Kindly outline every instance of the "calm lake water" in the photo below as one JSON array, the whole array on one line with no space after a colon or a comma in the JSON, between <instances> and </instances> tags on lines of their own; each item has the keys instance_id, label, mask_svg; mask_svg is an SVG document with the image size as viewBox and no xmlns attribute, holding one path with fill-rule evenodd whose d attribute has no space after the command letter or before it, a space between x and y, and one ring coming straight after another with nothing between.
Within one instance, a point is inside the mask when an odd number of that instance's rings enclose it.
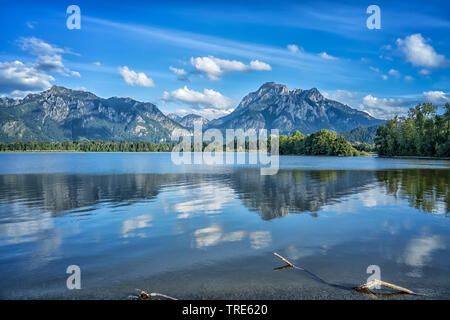
<instances>
[{"instance_id":1,"label":"calm lake water","mask_svg":"<svg viewBox=\"0 0 450 320\"><path fill-rule=\"evenodd\" d=\"M167 294L182 299L363 299L369 298L347 288L364 284L370 275L365 272L369 265L379 265L382 279L421 293L420 299L450 299L450 161L405 159L310 157L280 157L280 172L273 176L261 176L257 166L241 165L213 166L175 166L167 153L105 153L33 154L0 154L0 299L48 298L77 299L127 299L139 289ZM284 264L272 252L276 252L323 278L323 283L295 269L272 270ZM68 290L66 269L70 264L81 267L81 290Z\"/></svg>"}]
</instances>

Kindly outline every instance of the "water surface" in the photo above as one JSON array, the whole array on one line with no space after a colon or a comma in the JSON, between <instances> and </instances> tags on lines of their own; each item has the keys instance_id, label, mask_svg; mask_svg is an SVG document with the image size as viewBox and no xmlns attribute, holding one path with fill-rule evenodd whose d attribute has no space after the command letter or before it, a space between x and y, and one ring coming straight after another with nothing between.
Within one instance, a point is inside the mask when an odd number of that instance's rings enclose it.
<instances>
[{"instance_id":1,"label":"water surface","mask_svg":"<svg viewBox=\"0 0 450 320\"><path fill-rule=\"evenodd\" d=\"M310 157L281 157L279 174L272 176L261 176L257 166L241 165L213 166L174 166L168 153L82 153L76 154L35 153L31 154L0 154L0 299L39 298L126 299L138 289L164 293L182 299L355 299L368 298L356 292L329 285L292 269L272 271L282 264L272 253L276 251L298 265L314 272L329 283L349 288L364 283L369 275L365 272L369 265L379 265L383 280L406 287L424 296L407 298L450 299L450 192L450 161L405 159ZM82 290L68 290L66 268L70 265L79 265L82 273Z\"/></svg>"}]
</instances>

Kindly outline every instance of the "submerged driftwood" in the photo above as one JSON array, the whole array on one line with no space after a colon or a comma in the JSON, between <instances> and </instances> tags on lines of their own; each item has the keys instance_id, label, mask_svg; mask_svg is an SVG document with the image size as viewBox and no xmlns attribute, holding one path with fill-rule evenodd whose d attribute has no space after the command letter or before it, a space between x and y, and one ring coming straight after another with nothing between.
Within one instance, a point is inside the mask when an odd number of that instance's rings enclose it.
<instances>
[{"instance_id":1,"label":"submerged driftwood","mask_svg":"<svg viewBox=\"0 0 450 320\"><path fill-rule=\"evenodd\" d=\"M146 291L142 290L141 291L137 298L139 300L159 300L158 297L163 298L170 300L179 300L177 299L164 294L158 293L147 293Z\"/></svg>"},{"instance_id":2,"label":"submerged driftwood","mask_svg":"<svg viewBox=\"0 0 450 320\"><path fill-rule=\"evenodd\" d=\"M351 289L359 292L364 295L374 298L383 297L390 297L404 295L418 295L418 294L410 290L400 286L376 279L369 282L360 286L352 288L330 283L327 282L311 272L303 268L297 266L292 263L288 260L277 253L274 252L274 255L287 264L273 269L277 271L289 268L293 268L299 270L304 271L310 275L317 280L328 285L344 289ZM391 293L376 293L371 290L372 289L379 286L383 286L392 289L397 290L397 292Z\"/></svg>"},{"instance_id":3,"label":"submerged driftwood","mask_svg":"<svg viewBox=\"0 0 450 320\"><path fill-rule=\"evenodd\" d=\"M367 283L360 286L354 287L347 287L342 285L330 283L324 280L318 276L311 272L306 269L297 266L282 256L275 252L274 251L274 255L281 260L286 263L286 265L274 268L275 271L283 270L285 269L292 268L306 272L310 276L316 280L323 283L333 287L348 290L354 290L364 295L372 298L385 297L391 297L405 295L418 295L418 294L408 289L394 284L379 280L373 280ZM148 293L141 289L139 294L136 298L139 300L161 300L157 298L162 298L170 300L179 300L173 297L160 293ZM397 290L396 292L388 293L377 293L370 290L379 286L383 286L392 289Z\"/></svg>"}]
</instances>

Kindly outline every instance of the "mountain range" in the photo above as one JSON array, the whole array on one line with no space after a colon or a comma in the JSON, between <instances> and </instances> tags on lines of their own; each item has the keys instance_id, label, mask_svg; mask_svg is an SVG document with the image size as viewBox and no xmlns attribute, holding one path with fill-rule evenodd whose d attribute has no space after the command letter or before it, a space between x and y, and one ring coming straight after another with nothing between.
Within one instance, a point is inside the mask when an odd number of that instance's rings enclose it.
<instances>
[{"instance_id":1,"label":"mountain range","mask_svg":"<svg viewBox=\"0 0 450 320\"><path fill-rule=\"evenodd\" d=\"M19 141L46 141L85 140L146 141L157 142L166 141L173 131L178 131L182 134L190 135L190 130L167 117L153 103L145 103L136 101L130 98L122 98L114 97L107 99L100 98L92 93L54 86L50 89L37 94L31 94L20 100L5 98L0 99L0 141L4 142Z\"/></svg>"},{"instance_id":2,"label":"mountain range","mask_svg":"<svg viewBox=\"0 0 450 320\"><path fill-rule=\"evenodd\" d=\"M360 126L372 126L382 124L383 120L376 119L365 113L333 100L327 99L315 88L308 90L296 89L290 90L284 85L269 82L264 84L256 91L245 96L233 112L223 117L209 121L199 115L191 114L181 117L174 114L165 114L154 104L141 102L128 98L111 97L107 99L101 98L90 92L69 89L55 85L48 90L35 94L30 94L21 99L0 98L0 142L27 141L43 141L90 140L139 141L160 142L170 140L171 133L175 131L182 135L191 135L194 122L201 121L204 128L217 128L223 130L230 128L241 128L245 130L255 128L279 129L280 134L291 134L295 129L307 134L323 129L333 130L339 132L352 130Z\"/></svg>"},{"instance_id":3,"label":"mountain range","mask_svg":"<svg viewBox=\"0 0 450 320\"><path fill-rule=\"evenodd\" d=\"M245 130L252 128L259 129L263 128L272 129L279 129L280 134L289 134L296 130L306 134L312 133L324 129L333 130L338 132L351 130L360 126L371 126L381 124L383 120L375 119L367 113L352 108L339 102L327 99L315 88L308 90L296 89L290 90L285 85L268 82L261 86L257 91L250 93L242 99L240 103L234 111L226 116L209 122L208 127L222 129L241 128Z\"/></svg>"},{"instance_id":4,"label":"mountain range","mask_svg":"<svg viewBox=\"0 0 450 320\"><path fill-rule=\"evenodd\" d=\"M183 126L189 128L194 128L194 124L196 123L200 123L204 126L208 124L209 120L199 115L195 114L188 114L182 117L174 113L171 113L167 114L167 117L177 122Z\"/></svg>"}]
</instances>

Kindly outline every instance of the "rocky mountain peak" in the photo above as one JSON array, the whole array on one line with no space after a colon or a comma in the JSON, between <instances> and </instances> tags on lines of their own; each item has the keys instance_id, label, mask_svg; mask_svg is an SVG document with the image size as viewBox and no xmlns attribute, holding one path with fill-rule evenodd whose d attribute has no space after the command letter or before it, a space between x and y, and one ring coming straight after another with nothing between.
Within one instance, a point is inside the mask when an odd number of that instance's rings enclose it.
<instances>
[{"instance_id":1,"label":"rocky mountain peak","mask_svg":"<svg viewBox=\"0 0 450 320\"><path fill-rule=\"evenodd\" d=\"M208 126L221 129L236 128L253 128L257 129L264 128L278 128L281 133L289 134L298 129L303 133L310 133L325 129L337 131L351 130L362 125L368 126L380 124L382 121L374 118L364 112L349 107L339 102L327 99L321 94L317 88L312 88L308 90L297 89L289 90L287 86L271 82L266 82L258 90L249 94L243 98L237 108L230 114L221 118L210 121Z\"/></svg>"},{"instance_id":2,"label":"rocky mountain peak","mask_svg":"<svg viewBox=\"0 0 450 320\"><path fill-rule=\"evenodd\" d=\"M260 96L268 93L273 94L284 94L289 93L289 89L287 86L273 82L265 82L257 91L258 96Z\"/></svg>"},{"instance_id":3,"label":"rocky mountain peak","mask_svg":"<svg viewBox=\"0 0 450 320\"><path fill-rule=\"evenodd\" d=\"M313 89L303 91L304 95L309 99L314 102L318 102L326 99L322 95L317 88L311 88Z\"/></svg>"},{"instance_id":4,"label":"rocky mountain peak","mask_svg":"<svg viewBox=\"0 0 450 320\"><path fill-rule=\"evenodd\" d=\"M42 92L45 94L50 95L70 94L72 90L60 86L54 85L51 88L46 91Z\"/></svg>"}]
</instances>

